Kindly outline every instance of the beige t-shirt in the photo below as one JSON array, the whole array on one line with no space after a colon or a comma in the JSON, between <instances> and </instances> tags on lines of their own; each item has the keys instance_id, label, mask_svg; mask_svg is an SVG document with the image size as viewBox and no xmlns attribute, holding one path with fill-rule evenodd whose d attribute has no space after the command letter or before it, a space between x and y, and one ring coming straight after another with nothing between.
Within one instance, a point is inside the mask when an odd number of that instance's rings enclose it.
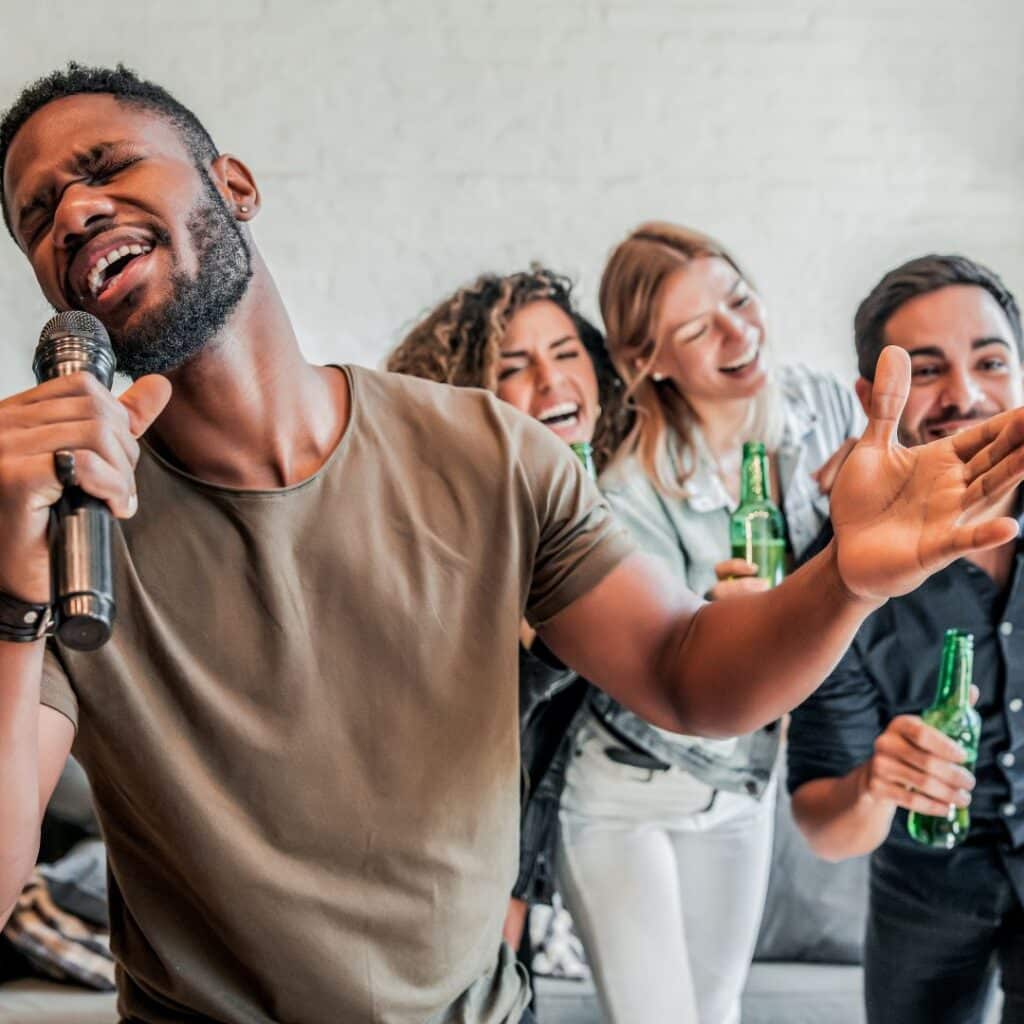
<instances>
[{"instance_id":1,"label":"beige t-shirt","mask_svg":"<svg viewBox=\"0 0 1024 1024\"><path fill-rule=\"evenodd\" d=\"M109 853L113 946L120 962L120 1012L131 1021L330 1024L518 1021L526 996L524 981L501 941L501 926L516 868L519 797L517 661L519 619L542 623L595 586L632 548L571 452L547 430L486 394L350 367L351 421L339 446L315 477L287 489L254 493L203 484L145 451L138 470L140 512L116 536L118 618L112 641L97 653L48 652L42 700L79 724L74 750L90 776Z\"/></svg>"}]
</instances>

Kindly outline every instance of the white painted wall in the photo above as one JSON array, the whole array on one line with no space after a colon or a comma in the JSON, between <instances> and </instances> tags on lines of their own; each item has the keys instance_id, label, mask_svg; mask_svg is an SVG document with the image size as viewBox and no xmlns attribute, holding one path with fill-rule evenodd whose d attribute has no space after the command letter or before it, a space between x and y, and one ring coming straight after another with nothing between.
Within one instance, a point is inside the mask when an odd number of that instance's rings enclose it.
<instances>
[{"instance_id":1,"label":"white painted wall","mask_svg":"<svg viewBox=\"0 0 1024 1024\"><path fill-rule=\"evenodd\" d=\"M507 272L537 257L577 278L584 307L593 313L601 264L611 246L642 218L671 218L715 233L736 251L766 296L776 345L786 357L852 374L850 323L856 303L887 267L924 251L957 249L988 262L1024 297L1024 76L1021 72L1024 8L1017 0L508 0L166 0L0 1L0 106L10 103L23 83L72 57L87 62L125 62L168 87L205 120L220 146L247 159L261 181L265 204L255 234L285 293L306 350L312 358L377 364L407 324L442 295L483 268ZM28 385L31 349L48 312L19 253L6 239L0 246L0 394Z\"/></svg>"}]
</instances>

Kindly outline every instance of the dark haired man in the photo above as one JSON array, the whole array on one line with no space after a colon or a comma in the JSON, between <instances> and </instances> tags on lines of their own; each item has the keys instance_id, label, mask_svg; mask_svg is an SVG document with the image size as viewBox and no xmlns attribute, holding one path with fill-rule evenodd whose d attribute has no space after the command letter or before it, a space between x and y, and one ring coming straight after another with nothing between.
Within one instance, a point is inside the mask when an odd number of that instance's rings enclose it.
<instances>
[{"instance_id":1,"label":"dark haired man","mask_svg":"<svg viewBox=\"0 0 1024 1024\"><path fill-rule=\"evenodd\" d=\"M1024 756L1024 547L1016 539L987 551L969 554L869 616L827 682L793 715L789 733L789 785L796 819L815 851L834 860L872 851L870 906L865 955L867 1009L870 1024L964 1024L981 1020L991 983L993 958L1002 964L1005 1022L1024 1022L1024 776L1017 762ZM917 446L967 430L989 417L1023 405L1021 319L1015 300L998 278L985 268L960 256L927 256L889 272L862 303L854 321L860 376L856 390L867 408L878 385L876 367L884 345L899 345L911 359L911 388L898 428L903 444ZM943 631L962 627L975 635L975 676L983 725L975 776L963 769L960 749L918 717L934 698ZM907 811L944 816L949 806L970 804L972 824L966 844L946 853L915 845L906 828ZM1001 501L1003 514L1021 516L1018 494L1010 492Z\"/></svg>"},{"instance_id":2,"label":"dark haired man","mask_svg":"<svg viewBox=\"0 0 1024 1024\"><path fill-rule=\"evenodd\" d=\"M1011 417L907 453L892 435L906 389L905 357L885 353L869 429L836 483L837 541L771 594L705 606L626 543L579 464L546 429L485 394L357 369L309 366L302 358L287 313L248 230L261 198L248 168L228 153L196 157L185 118L165 93L125 72L70 68L31 87L0 125L3 200L12 233L56 308L81 307L106 323L122 366L139 379L117 401L86 378L52 381L0 402L0 835L0 907L7 911L32 864L40 814L72 742L91 777L110 855L112 940L121 965L120 1014L133 1022L492 1022L520 1020L527 991L499 932L515 867L518 796L516 653L523 614L557 655L649 720L675 730L727 735L750 731L798 702L824 677L870 609L966 552L1007 542L1017 525L986 510L1023 475L1024 416ZM29 625L48 601L47 509L60 495L54 453L73 452L80 484L127 519L117 537L119 616L113 640L95 655L42 645ZM817 642L811 650L791 626L797 620Z\"/></svg>"}]
</instances>

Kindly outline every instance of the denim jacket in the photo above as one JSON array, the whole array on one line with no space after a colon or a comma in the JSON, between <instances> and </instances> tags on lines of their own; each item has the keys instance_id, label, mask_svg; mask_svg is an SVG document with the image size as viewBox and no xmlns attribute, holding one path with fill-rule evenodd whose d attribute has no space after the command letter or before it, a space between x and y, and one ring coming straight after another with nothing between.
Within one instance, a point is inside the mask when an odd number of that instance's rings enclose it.
<instances>
[{"instance_id":1,"label":"denim jacket","mask_svg":"<svg viewBox=\"0 0 1024 1024\"><path fill-rule=\"evenodd\" d=\"M716 473L710 456L698 436L687 498L671 500L656 490L634 457L609 469L600 482L610 505L643 550L663 557L697 594L706 594L716 581L714 565L730 557L729 518L734 504ZM795 366L782 369L778 376L785 416L782 438L777 454L782 508L793 553L798 558L814 540L828 517L828 503L809 474L825 463L846 438L860 435L865 421L851 390L840 385L833 377ZM750 735L724 740L680 736L650 725L602 692L592 690L589 711L619 734L658 759L685 769L712 787L760 797L770 780L780 742L777 722ZM672 453L677 462L684 456L676 439Z\"/></svg>"},{"instance_id":2,"label":"denim jacket","mask_svg":"<svg viewBox=\"0 0 1024 1024\"><path fill-rule=\"evenodd\" d=\"M583 716L589 684L559 662L538 637L530 651L520 646L519 658L521 755L522 775L519 872L511 896L533 903L549 903L554 889L554 862L557 839L557 817L566 771L571 740Z\"/></svg>"}]
</instances>

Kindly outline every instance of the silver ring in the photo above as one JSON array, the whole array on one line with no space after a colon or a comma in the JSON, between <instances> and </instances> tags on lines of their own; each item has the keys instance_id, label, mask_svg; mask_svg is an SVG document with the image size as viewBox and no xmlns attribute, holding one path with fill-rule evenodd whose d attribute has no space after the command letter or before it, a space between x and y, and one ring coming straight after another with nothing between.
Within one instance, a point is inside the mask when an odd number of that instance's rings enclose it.
<instances>
[{"instance_id":1,"label":"silver ring","mask_svg":"<svg viewBox=\"0 0 1024 1024\"><path fill-rule=\"evenodd\" d=\"M65 487L78 487L78 481L74 451L63 449L55 452L53 456L55 472L58 482Z\"/></svg>"}]
</instances>

